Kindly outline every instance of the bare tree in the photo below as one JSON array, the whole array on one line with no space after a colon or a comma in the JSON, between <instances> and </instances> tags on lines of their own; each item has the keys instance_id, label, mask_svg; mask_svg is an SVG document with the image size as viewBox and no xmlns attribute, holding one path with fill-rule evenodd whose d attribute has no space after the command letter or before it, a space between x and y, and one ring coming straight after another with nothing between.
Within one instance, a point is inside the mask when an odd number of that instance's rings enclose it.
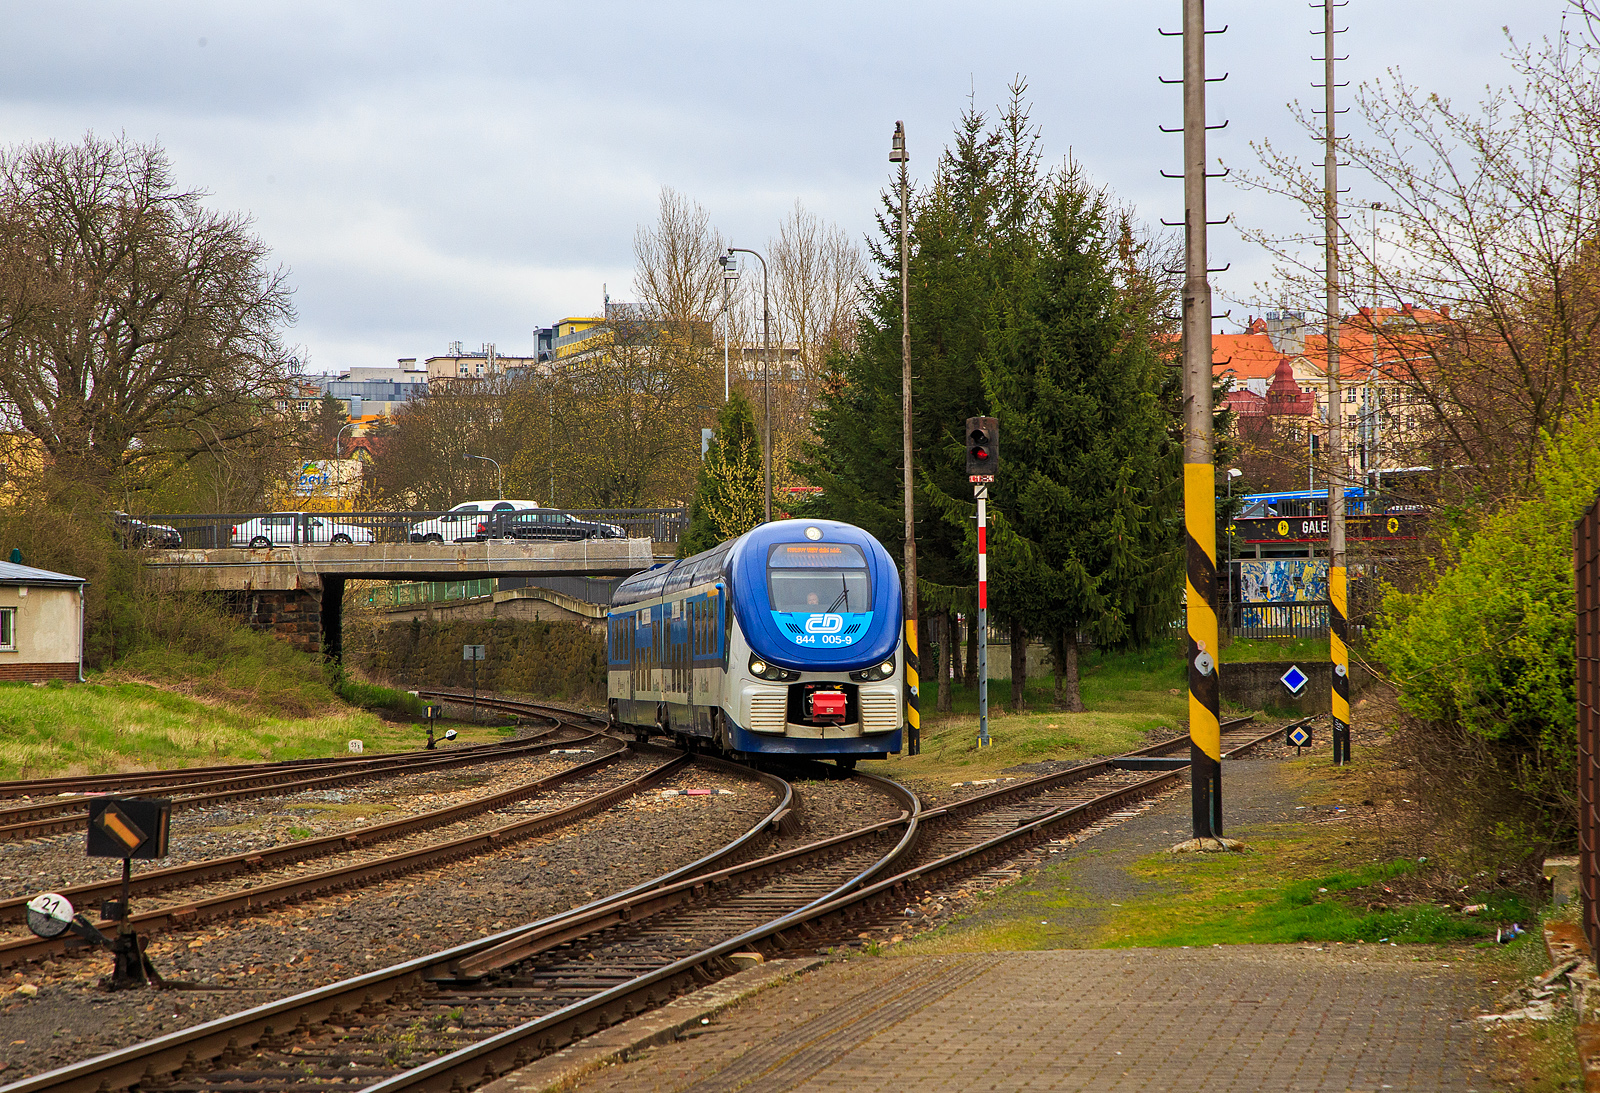
<instances>
[{"instance_id":1,"label":"bare tree","mask_svg":"<svg viewBox=\"0 0 1600 1093\"><path fill-rule=\"evenodd\" d=\"M666 185L660 192L658 219L654 226L641 225L635 232L635 291L647 314L659 323L707 323L721 307L722 273L717 260L726 247L723 237L712 227L706 209Z\"/></svg>"},{"instance_id":2,"label":"bare tree","mask_svg":"<svg viewBox=\"0 0 1600 1093\"><path fill-rule=\"evenodd\" d=\"M1396 74L1361 88L1355 106L1370 135L1341 143L1343 156L1370 177L1377 191L1347 207L1379 207L1385 227L1377 243L1347 220L1342 246L1356 284L1370 284L1400 306L1367 325L1379 361L1387 360L1402 412L1422 419L1423 427L1399 436L1409 448L1397 457L1432 464L1465 486L1499 495L1517 493L1531 472L1543 431L1559 432L1567 415L1600 388L1600 149L1600 8L1590 0L1572 0L1575 16L1556 38L1529 45L1511 44L1509 56L1520 79L1516 87L1491 92L1474 109L1422 91ZM1265 171L1247 182L1321 210L1320 174L1266 143L1257 149ZM1309 290L1320 275L1303 238L1254 236L1276 252L1288 291ZM1321 123L1301 113L1301 124L1314 135Z\"/></svg>"},{"instance_id":3,"label":"bare tree","mask_svg":"<svg viewBox=\"0 0 1600 1093\"><path fill-rule=\"evenodd\" d=\"M431 384L429 397L409 403L396 414L393 430L383 437L383 448L368 480L376 502L402 509L439 510L469 499L490 497L496 494L496 478L491 464L466 458L467 454L491 457L508 469L520 453L519 439L508 421L508 407L522 390L518 380L503 377L441 382Z\"/></svg>"},{"instance_id":4,"label":"bare tree","mask_svg":"<svg viewBox=\"0 0 1600 1093\"><path fill-rule=\"evenodd\" d=\"M171 468L205 453L235 452L276 439L283 426L264 409L288 370L278 330L294 318L285 274L268 268L269 249L251 233L249 217L205 209L201 192L178 189L168 158L160 146L89 136L75 144L39 143L0 151L0 412L40 441L53 464L71 478L108 488Z\"/></svg>"},{"instance_id":5,"label":"bare tree","mask_svg":"<svg viewBox=\"0 0 1600 1093\"><path fill-rule=\"evenodd\" d=\"M698 467L700 427L711 424L721 395L720 376L711 368L709 344L703 339L684 341L670 323L614 315L597 349L517 386L507 398L505 428L516 453L507 467L508 482L523 483L537 495L553 479L553 501L571 507L633 507L683 503L689 499Z\"/></svg>"}]
</instances>

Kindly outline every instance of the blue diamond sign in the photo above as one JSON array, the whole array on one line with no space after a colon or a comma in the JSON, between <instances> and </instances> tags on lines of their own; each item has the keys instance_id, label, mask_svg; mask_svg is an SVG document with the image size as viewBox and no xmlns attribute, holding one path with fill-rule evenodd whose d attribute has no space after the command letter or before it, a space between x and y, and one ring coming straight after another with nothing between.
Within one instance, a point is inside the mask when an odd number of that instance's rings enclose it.
<instances>
[{"instance_id":1,"label":"blue diamond sign","mask_svg":"<svg viewBox=\"0 0 1600 1093\"><path fill-rule=\"evenodd\" d=\"M1310 677L1297 666L1292 665L1279 679L1291 694L1299 694L1310 681Z\"/></svg>"},{"instance_id":2,"label":"blue diamond sign","mask_svg":"<svg viewBox=\"0 0 1600 1093\"><path fill-rule=\"evenodd\" d=\"M1290 728L1286 736L1286 742L1290 745L1298 748L1311 745L1312 733L1308 727L1303 725L1296 725Z\"/></svg>"}]
</instances>

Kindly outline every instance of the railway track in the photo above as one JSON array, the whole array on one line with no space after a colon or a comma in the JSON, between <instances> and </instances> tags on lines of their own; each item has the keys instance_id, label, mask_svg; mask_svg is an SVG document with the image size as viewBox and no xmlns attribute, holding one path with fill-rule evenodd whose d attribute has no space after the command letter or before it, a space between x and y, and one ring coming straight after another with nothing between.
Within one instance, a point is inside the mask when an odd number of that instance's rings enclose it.
<instances>
[{"instance_id":1,"label":"railway track","mask_svg":"<svg viewBox=\"0 0 1600 1093\"><path fill-rule=\"evenodd\" d=\"M171 798L174 813L231 801L324 789L373 779L473 765L527 755L560 743L550 738L564 729L557 726L529 738L460 748L395 754L381 759L324 761L320 763L258 771L250 770L197 781L133 786L142 793L155 788ZM13 841L80 829L86 825L89 791L63 799L58 797L0 808L0 841ZM96 783L112 788L93 790L94 794L129 791L116 776L105 776Z\"/></svg>"},{"instance_id":2,"label":"railway track","mask_svg":"<svg viewBox=\"0 0 1600 1093\"><path fill-rule=\"evenodd\" d=\"M144 935L177 927L190 927L215 918L257 911L332 892L354 888L494 850L518 840L540 836L593 815L668 778L688 763L678 756L616 786L602 789L560 808L470 834L395 853L171 904L132 915L131 924ZM348 853L461 822L597 774L629 753L621 743L606 738L610 751L549 776L462 803L337 834L136 874L129 888L132 894L149 894L261 873L327 855ZM88 945L71 934L52 940L29 937L0 940L0 968L35 960ZM107 880L60 890L77 907L119 894L121 880ZM0 921L22 920L28 896L0 900ZM97 927L108 934L117 928L114 922L99 922Z\"/></svg>"},{"instance_id":3,"label":"railway track","mask_svg":"<svg viewBox=\"0 0 1600 1093\"><path fill-rule=\"evenodd\" d=\"M946 884L1173 786L1184 771L1161 754L1187 744L1181 740L1002 787L927 813L909 789L860 774L902 804L900 817L737 865L724 855L564 914L2 1087L0 1093L112 1090L145 1084L173 1093L362 1089L370 1093L465 1090L731 970L730 956L746 948L770 954L849 939L862 922L882 918L931 885ZM1236 722L1226 728L1226 754L1237 755L1283 731L1253 734Z\"/></svg>"}]
</instances>

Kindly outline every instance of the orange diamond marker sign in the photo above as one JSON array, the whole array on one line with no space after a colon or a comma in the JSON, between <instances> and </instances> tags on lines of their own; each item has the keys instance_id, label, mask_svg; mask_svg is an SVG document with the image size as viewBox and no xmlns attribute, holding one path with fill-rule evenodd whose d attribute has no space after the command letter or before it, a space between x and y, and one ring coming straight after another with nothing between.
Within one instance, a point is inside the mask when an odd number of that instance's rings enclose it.
<instances>
[{"instance_id":1,"label":"orange diamond marker sign","mask_svg":"<svg viewBox=\"0 0 1600 1093\"><path fill-rule=\"evenodd\" d=\"M140 828L114 803L109 803L94 822L105 832L125 848L130 855L144 843L147 837L146 833Z\"/></svg>"}]
</instances>

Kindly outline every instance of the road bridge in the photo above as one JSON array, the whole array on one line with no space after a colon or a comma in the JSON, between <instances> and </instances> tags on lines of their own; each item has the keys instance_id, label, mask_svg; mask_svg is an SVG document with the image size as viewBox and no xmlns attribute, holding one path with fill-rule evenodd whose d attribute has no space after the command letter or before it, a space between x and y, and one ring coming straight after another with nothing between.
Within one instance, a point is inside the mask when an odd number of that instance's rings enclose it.
<instances>
[{"instance_id":1,"label":"road bridge","mask_svg":"<svg viewBox=\"0 0 1600 1093\"><path fill-rule=\"evenodd\" d=\"M220 593L232 611L256 628L270 631L301 648L337 656L342 652L342 601L346 580L453 581L503 577L624 576L647 568L656 561L650 538L588 539L562 542L496 539L458 543L309 544L262 548L148 549L144 563L157 588L170 593Z\"/></svg>"}]
</instances>

